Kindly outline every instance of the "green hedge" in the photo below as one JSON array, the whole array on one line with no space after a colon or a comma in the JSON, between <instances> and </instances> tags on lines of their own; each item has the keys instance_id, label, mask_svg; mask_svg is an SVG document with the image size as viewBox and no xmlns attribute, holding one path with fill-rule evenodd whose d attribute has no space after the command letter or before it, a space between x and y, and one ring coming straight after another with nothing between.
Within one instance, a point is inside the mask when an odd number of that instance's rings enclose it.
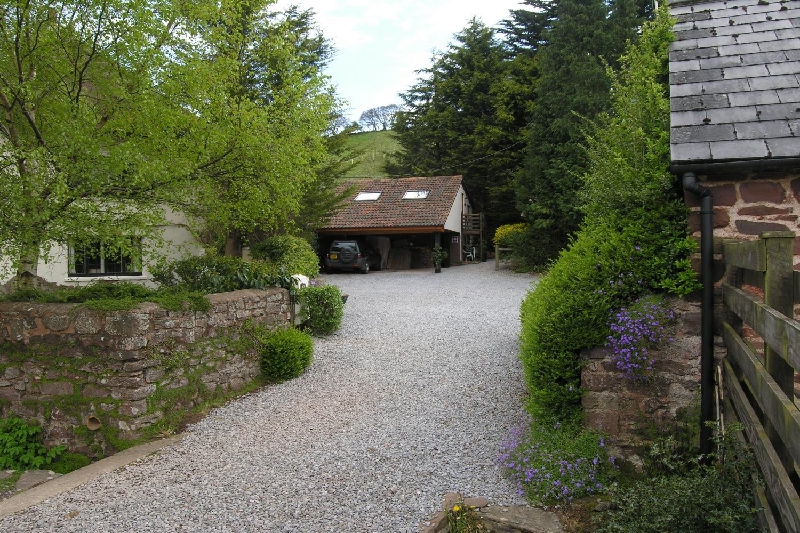
<instances>
[{"instance_id":1,"label":"green hedge","mask_svg":"<svg viewBox=\"0 0 800 533\"><path fill-rule=\"evenodd\" d=\"M250 249L251 255L254 259L266 261L272 265L276 273L283 271L289 274L301 274L311 278L319 276L319 258L309 243L302 238L288 235L272 236L264 241L251 244Z\"/></svg>"},{"instance_id":2,"label":"green hedge","mask_svg":"<svg viewBox=\"0 0 800 533\"><path fill-rule=\"evenodd\" d=\"M262 261L247 262L239 258L210 255L185 257L153 268L153 279L165 287L181 287L187 290L210 294L245 289L264 289L275 286L291 289L292 285L291 277L284 272L277 272L275 265Z\"/></svg>"},{"instance_id":3,"label":"green hedge","mask_svg":"<svg viewBox=\"0 0 800 533\"><path fill-rule=\"evenodd\" d=\"M623 307L640 295L652 291L667 291L683 296L699 286L688 258L697 246L687 237L686 210L678 193L680 189L669 172L669 103L665 86L668 48L672 39L671 22L666 9L662 9L655 22L646 24L639 44L629 48L622 60L626 68L614 75L614 112L602 120L588 140L590 165L582 195L586 217L580 230L522 305L521 357L530 394L529 410L533 416L573 421L580 420L580 350L603 344L609 333L607 324L613 310Z\"/></svg>"},{"instance_id":4,"label":"green hedge","mask_svg":"<svg viewBox=\"0 0 800 533\"><path fill-rule=\"evenodd\" d=\"M330 335L339 329L343 316L343 304L342 295L338 287L332 285L318 286L312 286L304 288L298 290L298 296L301 307L301 319L305 327L309 328L314 335Z\"/></svg>"}]
</instances>

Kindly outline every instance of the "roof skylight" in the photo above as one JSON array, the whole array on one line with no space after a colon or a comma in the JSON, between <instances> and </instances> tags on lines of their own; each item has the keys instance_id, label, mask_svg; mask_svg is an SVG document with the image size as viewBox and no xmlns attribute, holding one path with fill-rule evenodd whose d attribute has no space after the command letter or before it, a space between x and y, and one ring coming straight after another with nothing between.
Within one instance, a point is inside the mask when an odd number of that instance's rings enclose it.
<instances>
[{"instance_id":1,"label":"roof skylight","mask_svg":"<svg viewBox=\"0 0 800 533\"><path fill-rule=\"evenodd\" d=\"M373 201L377 200L380 196L382 192L361 192L356 196L355 201Z\"/></svg>"},{"instance_id":2,"label":"roof skylight","mask_svg":"<svg viewBox=\"0 0 800 533\"><path fill-rule=\"evenodd\" d=\"M404 193L403 199L425 199L428 197L429 191L425 190L409 190Z\"/></svg>"}]
</instances>

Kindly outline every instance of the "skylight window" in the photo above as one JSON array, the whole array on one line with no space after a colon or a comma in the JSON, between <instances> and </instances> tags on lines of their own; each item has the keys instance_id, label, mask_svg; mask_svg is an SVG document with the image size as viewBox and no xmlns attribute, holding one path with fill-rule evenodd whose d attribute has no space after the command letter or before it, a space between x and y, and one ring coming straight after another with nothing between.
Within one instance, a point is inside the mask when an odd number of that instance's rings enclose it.
<instances>
[{"instance_id":1,"label":"skylight window","mask_svg":"<svg viewBox=\"0 0 800 533\"><path fill-rule=\"evenodd\" d=\"M382 192L361 192L356 196L355 201L373 201L377 200L380 196Z\"/></svg>"},{"instance_id":2,"label":"skylight window","mask_svg":"<svg viewBox=\"0 0 800 533\"><path fill-rule=\"evenodd\" d=\"M410 190L405 192L403 199L425 199L428 197L429 191L425 190Z\"/></svg>"}]
</instances>

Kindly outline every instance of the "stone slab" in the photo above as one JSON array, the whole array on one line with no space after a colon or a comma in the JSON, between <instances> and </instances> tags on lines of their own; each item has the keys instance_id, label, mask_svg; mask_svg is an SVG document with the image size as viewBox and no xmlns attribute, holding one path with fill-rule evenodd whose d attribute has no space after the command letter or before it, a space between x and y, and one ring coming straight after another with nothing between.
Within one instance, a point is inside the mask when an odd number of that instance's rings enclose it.
<instances>
[{"instance_id":1,"label":"stone slab","mask_svg":"<svg viewBox=\"0 0 800 533\"><path fill-rule=\"evenodd\" d=\"M539 508L523 506L490 506L480 510L479 515L487 526L495 533L563 533L563 528L556 514Z\"/></svg>"}]
</instances>

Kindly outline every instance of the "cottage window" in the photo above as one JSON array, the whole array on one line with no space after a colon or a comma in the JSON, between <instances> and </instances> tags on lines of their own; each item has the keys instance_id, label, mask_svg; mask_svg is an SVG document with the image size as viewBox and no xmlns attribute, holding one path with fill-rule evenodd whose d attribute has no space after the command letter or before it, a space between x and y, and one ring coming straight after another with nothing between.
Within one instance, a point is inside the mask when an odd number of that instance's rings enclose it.
<instances>
[{"instance_id":1,"label":"cottage window","mask_svg":"<svg viewBox=\"0 0 800 533\"><path fill-rule=\"evenodd\" d=\"M380 196L382 192L359 192L355 199L357 201L373 201L377 200Z\"/></svg>"},{"instance_id":2,"label":"cottage window","mask_svg":"<svg viewBox=\"0 0 800 533\"><path fill-rule=\"evenodd\" d=\"M425 190L410 190L405 192L403 199L425 199L428 197L429 191Z\"/></svg>"},{"instance_id":3,"label":"cottage window","mask_svg":"<svg viewBox=\"0 0 800 533\"><path fill-rule=\"evenodd\" d=\"M69 252L70 256L70 276L133 276L142 274L141 257L141 245L139 241L132 242L135 252L118 250L98 242L78 247L70 246Z\"/></svg>"}]
</instances>

